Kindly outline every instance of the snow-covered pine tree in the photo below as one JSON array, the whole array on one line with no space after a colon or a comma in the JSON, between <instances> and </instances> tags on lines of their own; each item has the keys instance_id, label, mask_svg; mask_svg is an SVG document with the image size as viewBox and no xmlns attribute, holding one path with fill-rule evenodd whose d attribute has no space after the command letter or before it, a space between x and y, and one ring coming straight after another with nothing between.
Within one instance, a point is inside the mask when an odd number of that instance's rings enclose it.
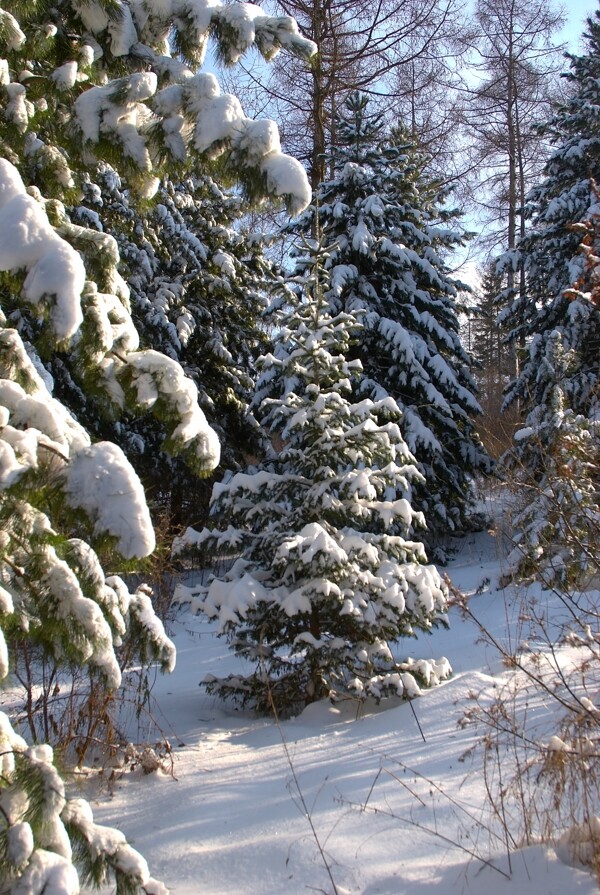
<instances>
[{"instance_id":1,"label":"snow-covered pine tree","mask_svg":"<svg viewBox=\"0 0 600 895\"><path fill-rule=\"evenodd\" d=\"M516 253L508 254L503 259L504 267L524 265L527 287L524 296L515 300L501 315L501 323L509 328L511 341L521 349L522 358L518 375L507 391L506 404L518 401L528 411L541 403L548 384L540 376L540 370L547 369L544 363L548 341L555 331L560 331L565 351L576 351L578 358L577 366L565 370L565 379L562 385L568 405L577 414L588 415L598 385L600 341L600 308L566 292L575 283L581 293L587 292L585 261L580 249L581 233L575 225L586 222L598 207L598 197L592 181L600 182L600 11L587 21L587 52L582 55L567 54L571 69L565 76L569 86L569 99L540 130L555 147L545 166L543 181L529 193L527 211L529 228Z\"/></svg>"},{"instance_id":2,"label":"snow-covered pine tree","mask_svg":"<svg viewBox=\"0 0 600 895\"><path fill-rule=\"evenodd\" d=\"M352 380L361 374L360 360L347 361L351 338L361 329L354 314L332 313L314 275L301 301L281 322L273 353L262 358L259 388L282 396L262 400L256 414L276 447L272 458L256 468L230 476L214 487L212 505L215 526L199 533L189 529L179 542L179 549L199 549L235 559L228 573L193 591L182 588L176 596L216 620L237 654L250 662L248 673L204 681L208 690L266 711L294 712L322 697L417 696L419 684L432 685L450 672L447 660L398 661L392 654L392 642L444 621L446 590L434 566L427 565L423 544L405 538L410 530L424 521L410 504L411 484L422 479L399 430L400 411L392 397L352 399Z\"/></svg>"},{"instance_id":3,"label":"snow-covered pine tree","mask_svg":"<svg viewBox=\"0 0 600 895\"><path fill-rule=\"evenodd\" d=\"M354 93L347 99L337 124L337 143L331 154L332 178L321 186L318 195L318 211L314 205L291 228L306 233L318 227L331 254L326 264L332 280L326 294L333 312L363 312L364 327L352 355L361 358L365 375L360 381L360 394L376 401L388 395L395 399L402 412L403 435L425 479L414 486L414 501L426 518L431 539L462 529L466 523L472 473L488 468L488 459L475 430L473 419L480 413L471 372L471 359L460 342L457 297L462 285L451 278L442 256L461 243L462 236L448 224L453 215L442 207L443 198L437 185L422 174L423 158L399 130L391 140L385 136L382 117L369 113L366 97Z\"/></svg>"},{"instance_id":4,"label":"snow-covered pine tree","mask_svg":"<svg viewBox=\"0 0 600 895\"><path fill-rule=\"evenodd\" d=\"M191 155L202 161L220 155L222 170L236 174L250 194L269 192L285 197L291 208L301 207L311 198L306 176L298 162L281 153L276 127L272 122L247 120L234 96L221 95L214 74L193 73L189 66L201 62L208 33L215 35L219 53L231 62L253 43L269 58L282 45L307 56L315 47L300 37L292 19L263 17L257 7L241 4L223 6L199 0L191 4L175 1L154 12L143 3L66 3L48 10L24 3L15 10L23 14L18 19L6 12L1 19L5 30L4 115L0 117L0 138L8 159L18 167L26 185L35 185L46 198L54 198L53 218L86 260L90 278L99 293L114 295L117 300L110 313L117 317L128 300L121 277L109 282L106 275L113 263L114 244L100 234L89 219L75 226L70 208L78 204L83 193L99 193L97 160L108 161L127 185L146 195L156 190L166 161L172 171L183 170ZM106 415L118 415L121 383L114 382L116 368L123 379L159 378L159 371L146 362L143 371L121 361L136 343L126 344L125 332L119 344L105 346L107 322L98 318L98 300L92 290L84 301L85 323L79 334L72 369L53 373L57 379L73 377L72 395L81 387L81 378L92 369L81 389L87 398L96 395ZM179 428L174 438L167 432L166 447L184 449L200 470L214 466L210 447L194 448L194 435ZM175 416L163 387L160 402L146 390L139 404L152 407L163 417ZM20 329L30 341L36 341L36 314L21 314ZM108 349L114 349L110 364L103 362ZM102 215L99 208L94 222L101 225ZM178 47L178 57L169 55L172 46ZM53 346L46 344L46 355L51 356ZM80 413L84 400L74 407ZM103 364L101 377L95 372Z\"/></svg>"},{"instance_id":5,"label":"snow-covered pine tree","mask_svg":"<svg viewBox=\"0 0 600 895\"><path fill-rule=\"evenodd\" d=\"M249 207L236 190L221 188L209 174L191 175L178 183L165 178L158 191L155 204L137 207L115 171L107 166L96 180L102 191L87 188L85 203L73 210L77 220L96 222L116 238L121 259L120 270L130 290L131 309L142 346L156 348L181 364L198 389L200 406L220 439L223 468L232 468L246 456L258 452L256 427L247 411L255 381L254 361L268 343L262 316L268 294L281 279L263 253L260 234L248 232L243 219ZM89 406L78 409L101 436L119 442L141 476L153 502L168 511L170 520L178 524L197 522L207 510L212 483L198 478L191 480L185 461L160 452L160 428L148 417L114 421L103 419L100 407L95 414ZM64 360L60 360L60 369L52 369L58 392L64 382L67 393L64 400L71 406L77 406L77 397L63 376Z\"/></svg>"},{"instance_id":6,"label":"snow-covered pine tree","mask_svg":"<svg viewBox=\"0 0 600 895\"><path fill-rule=\"evenodd\" d=\"M512 446L502 459L500 467L516 479L524 505L513 521L517 531L514 549L509 558L509 576L519 578L539 577L546 585L563 589L582 586L598 574L598 555L600 479L598 472L600 457L599 401L598 386L591 383L586 413L577 413L570 405L569 388L581 374L582 352L567 345L561 326L544 336L545 352L539 364L535 380L539 399L526 416L526 425L516 433ZM576 227L584 269L575 287L565 291L565 297L584 310L588 318L600 309L600 213L594 213L589 221Z\"/></svg>"},{"instance_id":7,"label":"snow-covered pine tree","mask_svg":"<svg viewBox=\"0 0 600 895\"><path fill-rule=\"evenodd\" d=\"M598 420L591 420L565 406L564 384L569 361L560 332L556 330L549 336L540 374L548 385L544 402L529 414L526 427L516 432L515 439L522 455L529 460L527 467L520 467L513 463L524 507L512 520L517 532L514 546L507 560L509 578L541 580L546 587L570 588L586 586L600 571L597 553L600 534L600 429Z\"/></svg>"},{"instance_id":8,"label":"snow-covered pine tree","mask_svg":"<svg viewBox=\"0 0 600 895\"><path fill-rule=\"evenodd\" d=\"M85 406L87 394L103 405L107 414L153 410L162 421L166 447L182 454L202 473L218 463L219 443L198 405L197 389L176 361L155 349L139 349L139 335L130 317L128 290L119 271L116 240L96 227L74 222L72 210L105 161L146 198L156 191L163 161L180 168L191 155L200 160L226 151L229 170L236 170L249 193L267 192L285 197L293 209L303 206L311 195L300 165L281 153L275 125L247 120L234 97L220 95L215 76L192 71L202 59L207 36L213 33L223 56L231 62L253 43L268 57L282 45L308 55L315 49L300 38L292 20L264 17L258 7L241 4L226 6L204 0L155 4L117 0L66 1L57 5L14 0L10 12L0 7L0 521L0 677L6 676L20 642L64 665L85 665L110 694L122 678L116 650L126 637L135 643L141 662L152 657L168 668L175 654L144 590L131 594L120 577L105 577L99 556L108 553L122 565L152 552L154 536L141 482L115 443L96 441L57 397L43 360L62 357ZM112 874L120 893L164 892L149 876L147 865L116 830L95 827L88 804L66 798L48 746L29 747L0 712L0 888L5 892L76 894L82 881L102 883Z\"/></svg>"},{"instance_id":9,"label":"snow-covered pine tree","mask_svg":"<svg viewBox=\"0 0 600 895\"><path fill-rule=\"evenodd\" d=\"M16 327L9 324L21 304L39 306L46 316L44 338L65 341L77 334L80 296L86 285L86 270L80 256L49 222L42 200L27 192L17 169L4 159L0 159L0 264L4 307L0 316L0 680L6 677L20 651L26 650L30 663L43 656L68 669L88 665L91 682L98 682L109 696L120 686L121 676L118 648L131 643L142 663L157 659L166 670L172 666L175 652L143 588L132 594L119 576L106 577L97 552L109 549L121 557L121 563L148 555L154 549L154 535L141 483L119 447L109 442L96 442L51 393L51 383L32 344L25 343ZM88 805L67 800L49 746L29 747L12 727L8 717L0 712L0 887L3 892L24 891L37 895L50 890L67 895L80 891L74 861L100 881L112 875L123 892L161 892L150 878L147 865L116 830L96 828ZM134 330L123 312L124 331Z\"/></svg>"},{"instance_id":10,"label":"snow-covered pine tree","mask_svg":"<svg viewBox=\"0 0 600 895\"><path fill-rule=\"evenodd\" d=\"M276 124L268 120L248 120L235 96L222 94L214 74L200 72L210 35L218 55L227 64L234 64L247 49L254 48L269 60L282 48L307 58L316 52L315 45L299 36L295 22L289 17L268 17L254 4L238 3L224 5L216 0L167 0L158 6L145 0L69 0L57 7L14 0L10 12L2 10L0 21L4 59L2 65L3 115L0 121L0 140L27 182L35 183L46 197L78 200L82 179L92 171L94 159L118 161L118 171L139 194L153 196L159 184L158 178L167 162L171 173L182 170L191 154L211 160L221 155L224 168L257 197L268 193L285 198L291 210L304 207L310 194L302 165L281 152Z\"/></svg>"}]
</instances>

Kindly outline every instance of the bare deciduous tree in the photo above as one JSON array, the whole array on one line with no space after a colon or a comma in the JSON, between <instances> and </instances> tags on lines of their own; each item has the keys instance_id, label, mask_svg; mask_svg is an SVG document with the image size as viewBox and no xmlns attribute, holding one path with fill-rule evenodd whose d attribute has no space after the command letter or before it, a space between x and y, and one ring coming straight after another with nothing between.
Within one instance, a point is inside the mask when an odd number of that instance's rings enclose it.
<instances>
[{"instance_id":1,"label":"bare deciduous tree","mask_svg":"<svg viewBox=\"0 0 600 895\"><path fill-rule=\"evenodd\" d=\"M500 245L512 251L525 232L524 204L527 191L542 168L548 148L532 130L532 125L545 119L560 90L558 76L563 67L562 47L553 38L563 22L561 12L544 0L478 0L474 14L480 34L472 69L478 81L469 88L464 113L464 122L470 136L474 163L480 172L477 181L479 214L486 225L488 248Z\"/></svg>"},{"instance_id":2,"label":"bare deciduous tree","mask_svg":"<svg viewBox=\"0 0 600 895\"><path fill-rule=\"evenodd\" d=\"M260 79L263 90L266 77L271 115L278 119L285 145L307 164L313 188L324 179L326 172L324 155L335 142L335 114L349 93L358 90L391 112L395 124L399 118L419 140L426 132L429 140L442 137L438 117L433 131L431 110L437 102L430 102L433 85L447 84L454 65L456 46L451 51L447 48L457 38L461 19L458 0L378 0L374 3L367 0L272 0L271 10L295 17L302 34L317 43L319 53L311 68L297 66L288 58L274 64L267 73L263 67L246 68L245 92L237 80L235 93L243 93L250 112L255 115L253 87Z\"/></svg>"}]
</instances>

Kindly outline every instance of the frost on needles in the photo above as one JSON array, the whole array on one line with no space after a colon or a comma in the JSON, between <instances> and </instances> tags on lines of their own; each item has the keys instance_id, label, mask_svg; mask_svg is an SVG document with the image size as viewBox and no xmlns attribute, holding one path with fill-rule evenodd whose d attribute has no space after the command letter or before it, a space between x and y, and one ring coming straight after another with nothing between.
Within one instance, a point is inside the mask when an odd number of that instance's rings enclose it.
<instances>
[{"instance_id":1,"label":"frost on needles","mask_svg":"<svg viewBox=\"0 0 600 895\"><path fill-rule=\"evenodd\" d=\"M221 679L205 679L208 690L266 711L293 712L320 698L412 697L420 693L419 685L433 685L451 673L447 660L398 660L393 653L394 642L445 622L446 588L434 566L428 565L422 543L406 539L407 531L425 520L411 507L411 483L422 478L400 432L401 414L393 398L352 400L352 380L361 376L361 362L344 359L360 326L354 314L332 314L314 281L297 307L282 322L272 354L262 357L258 392L263 396L257 413L274 446L271 458L258 467L231 475L214 487L211 509L216 525L199 532L189 529L177 544L177 551L199 550L232 560L230 571L201 588L179 588L175 598L215 619L237 654L248 661L247 672ZM405 535L387 533L392 525Z\"/></svg>"}]
</instances>

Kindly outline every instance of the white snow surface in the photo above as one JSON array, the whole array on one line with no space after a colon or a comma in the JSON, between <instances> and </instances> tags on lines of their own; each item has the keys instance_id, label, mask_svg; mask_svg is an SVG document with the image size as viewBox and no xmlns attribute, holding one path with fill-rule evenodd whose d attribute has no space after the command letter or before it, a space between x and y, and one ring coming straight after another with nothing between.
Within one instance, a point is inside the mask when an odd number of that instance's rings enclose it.
<instances>
[{"instance_id":1,"label":"white snow surface","mask_svg":"<svg viewBox=\"0 0 600 895\"><path fill-rule=\"evenodd\" d=\"M598 890L591 874L563 863L551 847L537 846L514 851L509 859L486 808L481 750L474 749L483 730L464 723L464 713L473 703L473 694L490 701L509 673L494 650L480 640L478 627L452 609L449 628L399 645L399 656L448 657L455 674L410 704L387 701L331 705L326 701L310 706L299 717L277 723L232 708L205 694L197 685L208 674L224 675L239 672L242 666L215 632L215 624L181 610L170 631L178 650L176 672L157 679L153 712L173 748L174 775L126 773L116 779L109 794L98 796L93 806L95 822L119 826L149 862L151 873L178 895L305 895L307 891L334 892L306 816L310 815L340 895L591 895ZM520 606L513 593L497 586L501 568L494 539L485 532L466 537L448 571L461 591L473 595L471 605L481 620L499 637L507 636L507 625L516 625ZM486 578L490 583L474 593Z\"/></svg>"}]
</instances>

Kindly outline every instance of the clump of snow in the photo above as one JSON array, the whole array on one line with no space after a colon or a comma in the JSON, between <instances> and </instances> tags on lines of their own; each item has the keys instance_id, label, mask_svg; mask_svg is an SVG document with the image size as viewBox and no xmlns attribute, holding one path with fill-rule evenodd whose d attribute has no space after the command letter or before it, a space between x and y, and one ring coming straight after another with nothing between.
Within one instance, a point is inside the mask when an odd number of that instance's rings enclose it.
<instances>
[{"instance_id":1,"label":"clump of snow","mask_svg":"<svg viewBox=\"0 0 600 895\"><path fill-rule=\"evenodd\" d=\"M80 62L83 67L89 67L93 64L95 57L94 47L89 43L82 46L79 51Z\"/></svg>"},{"instance_id":2,"label":"clump of snow","mask_svg":"<svg viewBox=\"0 0 600 895\"><path fill-rule=\"evenodd\" d=\"M99 533L105 532L117 537L119 550L125 558L148 556L154 549L155 541L153 528L142 485L133 468L119 447L109 442L100 442L76 453L66 469L66 489L71 506L83 509L95 522L95 530Z\"/></svg>"},{"instance_id":3,"label":"clump of snow","mask_svg":"<svg viewBox=\"0 0 600 895\"><path fill-rule=\"evenodd\" d=\"M151 642L155 651L160 655L164 671L170 672L174 671L176 660L176 648L166 634L162 621L156 616L150 596L142 589L138 589L135 594L130 595L129 606L129 612L136 620L144 632L145 638Z\"/></svg>"},{"instance_id":4,"label":"clump of snow","mask_svg":"<svg viewBox=\"0 0 600 895\"><path fill-rule=\"evenodd\" d=\"M100 3L95 0L91 2L86 2L86 0L73 0L72 5L74 10L79 16L87 31L96 35L100 34L107 28L109 21L109 17L106 11Z\"/></svg>"},{"instance_id":5,"label":"clump of snow","mask_svg":"<svg viewBox=\"0 0 600 895\"><path fill-rule=\"evenodd\" d=\"M249 3L236 3L220 7L218 15L219 20L224 23L235 32L234 48L229 52L229 62L236 62L255 41L255 19L264 17L263 11L256 5Z\"/></svg>"},{"instance_id":6,"label":"clump of snow","mask_svg":"<svg viewBox=\"0 0 600 895\"><path fill-rule=\"evenodd\" d=\"M161 398L173 407L178 417L179 421L170 437L174 443L186 447L194 443L196 456L208 468L213 468L218 465L220 454L220 446L216 433L209 425L203 412L198 403L198 393L195 384L186 377L180 365L175 361L156 351L150 349L129 354L127 358L128 365L133 372L133 386L136 390L138 403L150 408Z\"/></svg>"},{"instance_id":7,"label":"clump of snow","mask_svg":"<svg viewBox=\"0 0 600 895\"><path fill-rule=\"evenodd\" d=\"M214 75L200 73L185 83L186 106L195 117L194 142L195 148L200 152L208 152L212 154L219 154L225 141L233 140L242 130L245 119L240 102L235 96L228 94L221 95L217 80Z\"/></svg>"},{"instance_id":8,"label":"clump of snow","mask_svg":"<svg viewBox=\"0 0 600 895\"><path fill-rule=\"evenodd\" d=\"M234 260L230 254L222 251L219 251L213 255L212 260L221 270L224 274L232 278L235 278L236 272Z\"/></svg>"},{"instance_id":9,"label":"clump of snow","mask_svg":"<svg viewBox=\"0 0 600 895\"><path fill-rule=\"evenodd\" d=\"M38 451L44 444L68 458L70 451L89 446L90 440L86 431L75 421L64 406L50 395L46 384L16 330L0 328L0 356L8 360L1 369L7 376L18 370L19 377L28 383L31 393L27 393L18 383L8 379L0 378L0 405L4 406L3 419L5 427L10 421L11 427L33 430L18 437L10 427L6 432L6 437L13 445L19 437L20 463L28 456L28 462L33 463L32 445L35 439L38 443Z\"/></svg>"},{"instance_id":10,"label":"clump of snow","mask_svg":"<svg viewBox=\"0 0 600 895\"><path fill-rule=\"evenodd\" d=\"M133 880L142 886L150 877L148 866L144 858L128 844L126 838L119 830L95 823L89 803L81 799L71 799L67 804L62 813L64 822L76 828L78 832L85 840L92 856L96 858L102 855L110 856L116 868L125 873Z\"/></svg>"},{"instance_id":11,"label":"clump of snow","mask_svg":"<svg viewBox=\"0 0 600 895\"><path fill-rule=\"evenodd\" d=\"M85 267L79 254L52 229L41 206L27 194L18 170L5 159L0 159L0 270L15 272L23 268L27 270L23 290L26 300L36 305L48 297L53 297L55 302L51 310L52 326L58 338L65 339L74 335L83 321L80 300L85 281Z\"/></svg>"},{"instance_id":12,"label":"clump of snow","mask_svg":"<svg viewBox=\"0 0 600 895\"><path fill-rule=\"evenodd\" d=\"M70 860L52 851L38 848L33 854L24 872L12 889L13 895L79 895L80 889L77 871Z\"/></svg>"},{"instance_id":13,"label":"clump of snow","mask_svg":"<svg viewBox=\"0 0 600 895\"><path fill-rule=\"evenodd\" d=\"M595 704L586 696L582 696L579 701L584 709L588 712L592 714L598 713L598 710ZM590 630L590 636L593 640L593 636Z\"/></svg>"},{"instance_id":14,"label":"clump of snow","mask_svg":"<svg viewBox=\"0 0 600 895\"><path fill-rule=\"evenodd\" d=\"M8 121L12 122L19 132L24 133L28 127L29 119L33 114L34 110L33 104L26 99L26 89L23 85L15 83L7 83L4 90L10 99L4 110L4 116Z\"/></svg>"},{"instance_id":15,"label":"clump of snow","mask_svg":"<svg viewBox=\"0 0 600 895\"><path fill-rule=\"evenodd\" d=\"M309 523L297 534L283 541L278 549L275 557L277 561L287 560L296 555L304 564L309 565L313 563L319 553L323 554L327 559L328 564L334 565L338 562L341 566L349 560L346 553L319 523Z\"/></svg>"},{"instance_id":16,"label":"clump of snow","mask_svg":"<svg viewBox=\"0 0 600 895\"><path fill-rule=\"evenodd\" d=\"M115 293L99 293L95 284L88 284L86 291L86 314L88 319L93 318L95 325L95 335L98 344L96 358L96 362L100 362L104 355L115 349L121 354L126 354L139 348L139 336L128 309Z\"/></svg>"},{"instance_id":17,"label":"clump of snow","mask_svg":"<svg viewBox=\"0 0 600 895\"><path fill-rule=\"evenodd\" d=\"M186 347L196 328L196 322L194 316L186 309L182 309L182 312L177 319L176 323L177 335L181 345Z\"/></svg>"},{"instance_id":18,"label":"clump of snow","mask_svg":"<svg viewBox=\"0 0 600 895\"><path fill-rule=\"evenodd\" d=\"M246 167L257 167L264 173L268 191L274 195L286 198L293 214L303 209L311 201L311 192L305 170L297 160L281 152L279 136L275 123L269 120L254 121L246 117L237 98L229 94L221 94L215 75L201 73L186 81L184 87L184 97L187 110L195 116L194 143L196 150L217 157L227 145L231 146L240 164Z\"/></svg>"},{"instance_id":19,"label":"clump of snow","mask_svg":"<svg viewBox=\"0 0 600 895\"><path fill-rule=\"evenodd\" d=\"M22 30L16 18L9 12L0 8L0 26L2 29L3 37L6 47L9 51L16 51L26 42L26 36Z\"/></svg>"},{"instance_id":20,"label":"clump of snow","mask_svg":"<svg viewBox=\"0 0 600 895\"><path fill-rule=\"evenodd\" d=\"M7 832L7 856L11 864L19 868L25 864L29 859L34 849L34 841L32 829L28 822L19 822L10 826Z\"/></svg>"},{"instance_id":21,"label":"clump of snow","mask_svg":"<svg viewBox=\"0 0 600 895\"><path fill-rule=\"evenodd\" d=\"M288 206L291 214L298 214L311 202L312 194L303 166L294 158L282 153L269 153L260 165L266 176L268 189L276 196L289 197Z\"/></svg>"},{"instance_id":22,"label":"clump of snow","mask_svg":"<svg viewBox=\"0 0 600 895\"><path fill-rule=\"evenodd\" d=\"M133 47L138 41L138 34L133 19L132 10L130 4L123 2L123 0L116 0L115 4L119 10L120 14L118 18L111 16L109 21L107 30L111 37L111 52L116 57L128 55Z\"/></svg>"},{"instance_id":23,"label":"clump of snow","mask_svg":"<svg viewBox=\"0 0 600 895\"><path fill-rule=\"evenodd\" d=\"M66 90L71 89L77 81L78 77L78 66L76 61L70 61L65 63L54 71L52 75L52 78L59 88Z\"/></svg>"},{"instance_id":24,"label":"clump of snow","mask_svg":"<svg viewBox=\"0 0 600 895\"><path fill-rule=\"evenodd\" d=\"M115 139L121 144L126 155L132 159L141 171L151 171L152 167L143 130L145 126L151 119L151 112L144 102L155 94L157 86L157 76L152 72L133 73L123 81L117 94L115 84L111 82L105 86L93 87L81 94L75 102L75 113L85 140L95 144L103 136Z\"/></svg>"}]
</instances>

